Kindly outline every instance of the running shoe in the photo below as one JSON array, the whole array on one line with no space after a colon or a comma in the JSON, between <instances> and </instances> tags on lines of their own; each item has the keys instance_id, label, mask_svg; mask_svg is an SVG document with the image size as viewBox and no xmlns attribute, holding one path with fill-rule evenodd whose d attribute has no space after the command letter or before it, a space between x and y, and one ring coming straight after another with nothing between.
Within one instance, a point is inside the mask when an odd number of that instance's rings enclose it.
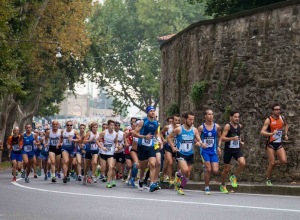
<instances>
[{"instance_id":1,"label":"running shoe","mask_svg":"<svg viewBox=\"0 0 300 220\"><path fill-rule=\"evenodd\" d=\"M49 170L47 173L48 178L52 177L51 176L51 174Z\"/></svg>"},{"instance_id":2,"label":"running shoe","mask_svg":"<svg viewBox=\"0 0 300 220\"><path fill-rule=\"evenodd\" d=\"M177 193L180 195L185 195L185 194L182 188L178 188L180 189L177 189Z\"/></svg>"},{"instance_id":3,"label":"running shoe","mask_svg":"<svg viewBox=\"0 0 300 220\"><path fill-rule=\"evenodd\" d=\"M77 180L78 178L77 174L75 173L73 177L74 180Z\"/></svg>"},{"instance_id":4,"label":"running shoe","mask_svg":"<svg viewBox=\"0 0 300 220\"><path fill-rule=\"evenodd\" d=\"M106 185L106 188L112 188L112 186L110 182L109 181Z\"/></svg>"},{"instance_id":5,"label":"running shoe","mask_svg":"<svg viewBox=\"0 0 300 220\"><path fill-rule=\"evenodd\" d=\"M70 176L73 177L74 177L75 172L73 171L75 170L72 170Z\"/></svg>"},{"instance_id":6,"label":"running shoe","mask_svg":"<svg viewBox=\"0 0 300 220\"><path fill-rule=\"evenodd\" d=\"M54 183L56 183L56 177L52 177L52 180L50 180Z\"/></svg>"},{"instance_id":7,"label":"running shoe","mask_svg":"<svg viewBox=\"0 0 300 220\"><path fill-rule=\"evenodd\" d=\"M174 186L174 180L170 180L169 182L169 186L170 188Z\"/></svg>"},{"instance_id":8,"label":"running shoe","mask_svg":"<svg viewBox=\"0 0 300 220\"><path fill-rule=\"evenodd\" d=\"M64 177L63 179L63 183L67 183L67 177Z\"/></svg>"},{"instance_id":9,"label":"running shoe","mask_svg":"<svg viewBox=\"0 0 300 220\"><path fill-rule=\"evenodd\" d=\"M92 183L92 178L91 177L87 177L87 183L91 183L90 184Z\"/></svg>"},{"instance_id":10,"label":"running shoe","mask_svg":"<svg viewBox=\"0 0 300 220\"><path fill-rule=\"evenodd\" d=\"M210 188L209 187L205 187L205 194L207 195L211 195L210 190Z\"/></svg>"},{"instance_id":11,"label":"running shoe","mask_svg":"<svg viewBox=\"0 0 300 220\"><path fill-rule=\"evenodd\" d=\"M87 179L85 175L83 178L83 185L86 185Z\"/></svg>"},{"instance_id":12,"label":"running shoe","mask_svg":"<svg viewBox=\"0 0 300 220\"><path fill-rule=\"evenodd\" d=\"M114 179L112 182L111 180L111 183L112 187L116 187L116 183Z\"/></svg>"},{"instance_id":13,"label":"running shoe","mask_svg":"<svg viewBox=\"0 0 300 220\"><path fill-rule=\"evenodd\" d=\"M37 171L37 175L40 176L41 176L42 172L41 169L38 169Z\"/></svg>"},{"instance_id":14,"label":"running shoe","mask_svg":"<svg viewBox=\"0 0 300 220\"><path fill-rule=\"evenodd\" d=\"M92 177L93 183L97 183L97 180L95 176Z\"/></svg>"},{"instance_id":15,"label":"running shoe","mask_svg":"<svg viewBox=\"0 0 300 220\"><path fill-rule=\"evenodd\" d=\"M59 173L57 173L57 177L60 178L61 178L61 174Z\"/></svg>"},{"instance_id":16,"label":"running shoe","mask_svg":"<svg viewBox=\"0 0 300 220\"><path fill-rule=\"evenodd\" d=\"M229 179L231 183L232 187L236 188L238 186L237 182L237 178L233 175L231 175Z\"/></svg>"},{"instance_id":17,"label":"running shoe","mask_svg":"<svg viewBox=\"0 0 300 220\"><path fill-rule=\"evenodd\" d=\"M107 178L105 177L103 177L102 182L107 182Z\"/></svg>"},{"instance_id":18,"label":"running shoe","mask_svg":"<svg viewBox=\"0 0 300 220\"><path fill-rule=\"evenodd\" d=\"M222 186L224 185L220 185L220 191L223 193L228 194L228 189L227 191L226 185Z\"/></svg>"},{"instance_id":19,"label":"running shoe","mask_svg":"<svg viewBox=\"0 0 300 220\"><path fill-rule=\"evenodd\" d=\"M77 181L81 181L82 179L81 175L80 174L77 178Z\"/></svg>"},{"instance_id":20,"label":"running shoe","mask_svg":"<svg viewBox=\"0 0 300 220\"><path fill-rule=\"evenodd\" d=\"M155 190L161 190L161 188L158 182L156 182L156 186Z\"/></svg>"},{"instance_id":21,"label":"running shoe","mask_svg":"<svg viewBox=\"0 0 300 220\"><path fill-rule=\"evenodd\" d=\"M267 180L266 183L267 186L273 186L272 182L270 181L272 180Z\"/></svg>"},{"instance_id":22,"label":"running shoe","mask_svg":"<svg viewBox=\"0 0 300 220\"><path fill-rule=\"evenodd\" d=\"M37 176L38 175L34 174L34 178L37 178Z\"/></svg>"},{"instance_id":23,"label":"running shoe","mask_svg":"<svg viewBox=\"0 0 300 220\"><path fill-rule=\"evenodd\" d=\"M16 177L13 177L12 180L12 182L16 182Z\"/></svg>"},{"instance_id":24,"label":"running shoe","mask_svg":"<svg viewBox=\"0 0 300 220\"><path fill-rule=\"evenodd\" d=\"M135 182L134 178L130 178L129 182L129 186L134 187L135 187Z\"/></svg>"},{"instance_id":25,"label":"running shoe","mask_svg":"<svg viewBox=\"0 0 300 220\"><path fill-rule=\"evenodd\" d=\"M67 182L70 182L70 178L71 177L67 176Z\"/></svg>"},{"instance_id":26,"label":"running shoe","mask_svg":"<svg viewBox=\"0 0 300 220\"><path fill-rule=\"evenodd\" d=\"M156 187L156 183L151 183L149 189L150 192L154 192L155 191L157 186Z\"/></svg>"},{"instance_id":27,"label":"running shoe","mask_svg":"<svg viewBox=\"0 0 300 220\"><path fill-rule=\"evenodd\" d=\"M100 173L99 179L102 180L104 180L102 179L106 177L104 176L101 174Z\"/></svg>"},{"instance_id":28,"label":"running shoe","mask_svg":"<svg viewBox=\"0 0 300 220\"><path fill-rule=\"evenodd\" d=\"M149 188L146 183L143 183L143 189L148 190L149 190Z\"/></svg>"},{"instance_id":29,"label":"running shoe","mask_svg":"<svg viewBox=\"0 0 300 220\"><path fill-rule=\"evenodd\" d=\"M25 178L25 170L22 170L21 173L21 178Z\"/></svg>"},{"instance_id":30,"label":"running shoe","mask_svg":"<svg viewBox=\"0 0 300 220\"><path fill-rule=\"evenodd\" d=\"M29 183L30 182L28 177L25 177L25 183Z\"/></svg>"},{"instance_id":31,"label":"running shoe","mask_svg":"<svg viewBox=\"0 0 300 220\"><path fill-rule=\"evenodd\" d=\"M45 175L44 178L45 181L49 180L48 179L47 175Z\"/></svg>"},{"instance_id":32,"label":"running shoe","mask_svg":"<svg viewBox=\"0 0 300 220\"><path fill-rule=\"evenodd\" d=\"M178 190L178 189L181 184L181 179L178 175L178 172L175 173L174 185L176 190Z\"/></svg>"},{"instance_id":33,"label":"running shoe","mask_svg":"<svg viewBox=\"0 0 300 220\"><path fill-rule=\"evenodd\" d=\"M142 183L139 179L138 182L138 189L141 191L143 191L143 181Z\"/></svg>"}]
</instances>

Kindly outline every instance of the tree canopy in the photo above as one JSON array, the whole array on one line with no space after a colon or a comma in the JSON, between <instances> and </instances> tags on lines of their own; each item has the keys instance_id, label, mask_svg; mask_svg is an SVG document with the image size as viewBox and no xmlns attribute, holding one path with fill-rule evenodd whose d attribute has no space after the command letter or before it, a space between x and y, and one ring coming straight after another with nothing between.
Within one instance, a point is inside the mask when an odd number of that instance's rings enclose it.
<instances>
[{"instance_id":1,"label":"tree canopy","mask_svg":"<svg viewBox=\"0 0 300 220\"><path fill-rule=\"evenodd\" d=\"M95 9L93 16L90 21L90 28L92 44L89 59L93 60L94 66L92 70L91 75L100 86L105 88L109 95L115 97L114 106L116 111L120 112L131 103L143 111L147 105L157 105L159 100L160 60L160 55L159 46L157 42L157 37L162 35L175 34L192 23L200 20L204 18L202 11L203 5L198 3L195 5L191 5L186 2L173 0L165 1L143 0L110 0L98 5Z\"/></svg>"},{"instance_id":2,"label":"tree canopy","mask_svg":"<svg viewBox=\"0 0 300 220\"><path fill-rule=\"evenodd\" d=\"M188 0L189 3L193 4L198 3L200 2L205 4L205 13L210 16L218 17L227 15L247 10L279 2L286 1L284 0L254 0L250 1L240 0Z\"/></svg>"}]
</instances>

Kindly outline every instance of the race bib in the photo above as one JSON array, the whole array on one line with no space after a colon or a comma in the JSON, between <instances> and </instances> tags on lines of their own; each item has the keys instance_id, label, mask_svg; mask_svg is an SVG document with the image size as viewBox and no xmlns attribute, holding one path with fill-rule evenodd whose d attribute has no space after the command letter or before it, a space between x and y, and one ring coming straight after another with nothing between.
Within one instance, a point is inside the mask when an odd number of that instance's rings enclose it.
<instances>
[{"instance_id":1,"label":"race bib","mask_svg":"<svg viewBox=\"0 0 300 220\"><path fill-rule=\"evenodd\" d=\"M58 143L58 139L51 139L50 144L52 146L56 146Z\"/></svg>"},{"instance_id":2,"label":"race bib","mask_svg":"<svg viewBox=\"0 0 300 220\"><path fill-rule=\"evenodd\" d=\"M47 152L49 151L49 147L47 145L45 148L44 146L44 151Z\"/></svg>"},{"instance_id":3,"label":"race bib","mask_svg":"<svg viewBox=\"0 0 300 220\"><path fill-rule=\"evenodd\" d=\"M214 147L214 143L216 143L214 141L216 140L212 139L207 138L206 140L205 138L203 142L207 145L207 149L208 148Z\"/></svg>"},{"instance_id":4,"label":"race bib","mask_svg":"<svg viewBox=\"0 0 300 220\"><path fill-rule=\"evenodd\" d=\"M130 144L129 149L129 153L131 151L132 147Z\"/></svg>"},{"instance_id":5,"label":"race bib","mask_svg":"<svg viewBox=\"0 0 300 220\"><path fill-rule=\"evenodd\" d=\"M63 139L63 144L69 146L70 146L72 142L68 139L66 138Z\"/></svg>"},{"instance_id":6,"label":"race bib","mask_svg":"<svg viewBox=\"0 0 300 220\"><path fill-rule=\"evenodd\" d=\"M113 152L113 149L112 144L106 144L103 146L107 148L107 153L112 152Z\"/></svg>"},{"instance_id":7,"label":"race bib","mask_svg":"<svg viewBox=\"0 0 300 220\"><path fill-rule=\"evenodd\" d=\"M191 142L187 142L185 143L181 143L180 147L180 151L183 152L188 152L192 151L193 147L193 143Z\"/></svg>"},{"instance_id":8,"label":"race bib","mask_svg":"<svg viewBox=\"0 0 300 220\"><path fill-rule=\"evenodd\" d=\"M283 134L282 130L278 130L273 136L274 139L276 139L272 142L279 143L282 141L282 132Z\"/></svg>"},{"instance_id":9,"label":"race bib","mask_svg":"<svg viewBox=\"0 0 300 220\"><path fill-rule=\"evenodd\" d=\"M20 149L19 145L13 145L12 147L13 151L20 151Z\"/></svg>"},{"instance_id":10,"label":"race bib","mask_svg":"<svg viewBox=\"0 0 300 220\"><path fill-rule=\"evenodd\" d=\"M24 147L24 151L27 152L31 152L32 150L32 145L25 145Z\"/></svg>"},{"instance_id":11,"label":"race bib","mask_svg":"<svg viewBox=\"0 0 300 220\"><path fill-rule=\"evenodd\" d=\"M99 149L97 144L96 143L92 143L91 146L91 150L98 150Z\"/></svg>"},{"instance_id":12,"label":"race bib","mask_svg":"<svg viewBox=\"0 0 300 220\"><path fill-rule=\"evenodd\" d=\"M148 140L143 138L142 141L142 145L145 146L151 147L152 145L152 139Z\"/></svg>"},{"instance_id":13,"label":"race bib","mask_svg":"<svg viewBox=\"0 0 300 220\"><path fill-rule=\"evenodd\" d=\"M234 140L230 141L230 146L228 147L233 148L240 148L240 144L239 146L240 141L238 140Z\"/></svg>"}]
</instances>

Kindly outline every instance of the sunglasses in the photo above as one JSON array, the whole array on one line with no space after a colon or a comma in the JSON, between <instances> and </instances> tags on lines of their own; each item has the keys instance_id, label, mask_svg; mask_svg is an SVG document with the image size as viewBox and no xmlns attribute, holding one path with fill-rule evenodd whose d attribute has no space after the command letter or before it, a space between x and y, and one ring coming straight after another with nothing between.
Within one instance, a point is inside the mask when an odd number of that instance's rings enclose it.
<instances>
[{"instance_id":1,"label":"sunglasses","mask_svg":"<svg viewBox=\"0 0 300 220\"><path fill-rule=\"evenodd\" d=\"M71 127L74 125L69 125L69 124L66 126Z\"/></svg>"},{"instance_id":2,"label":"sunglasses","mask_svg":"<svg viewBox=\"0 0 300 220\"><path fill-rule=\"evenodd\" d=\"M281 111L281 109L272 109L275 111Z\"/></svg>"}]
</instances>

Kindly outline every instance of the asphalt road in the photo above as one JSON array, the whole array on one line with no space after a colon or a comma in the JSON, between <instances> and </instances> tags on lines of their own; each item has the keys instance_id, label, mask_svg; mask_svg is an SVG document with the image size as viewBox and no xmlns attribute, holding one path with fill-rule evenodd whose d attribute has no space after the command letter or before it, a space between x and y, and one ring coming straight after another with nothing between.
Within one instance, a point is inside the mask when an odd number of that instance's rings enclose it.
<instances>
[{"instance_id":1,"label":"asphalt road","mask_svg":"<svg viewBox=\"0 0 300 220\"><path fill-rule=\"evenodd\" d=\"M54 184L49 181L44 181L42 177L37 178L39 179L30 178L30 183L25 183L23 179L19 179L16 183L11 183L11 174L8 172L0 173L0 219L65 219L108 219L112 220L117 219L138 219L143 220L152 219L215 219L229 220L240 219L247 219L256 220L260 219L285 220L293 219L300 220L300 197L291 196L240 194L230 194L226 195L219 192L212 192L212 195L206 195L200 191L185 191L186 195L183 196L177 195L176 191L169 189L160 190L152 193L131 188L120 181L117 182L117 187L110 189L105 188L105 184L99 181L94 184L89 184L85 186L80 182L73 180L66 184L62 184L62 179L58 179L58 182Z\"/></svg>"}]
</instances>

